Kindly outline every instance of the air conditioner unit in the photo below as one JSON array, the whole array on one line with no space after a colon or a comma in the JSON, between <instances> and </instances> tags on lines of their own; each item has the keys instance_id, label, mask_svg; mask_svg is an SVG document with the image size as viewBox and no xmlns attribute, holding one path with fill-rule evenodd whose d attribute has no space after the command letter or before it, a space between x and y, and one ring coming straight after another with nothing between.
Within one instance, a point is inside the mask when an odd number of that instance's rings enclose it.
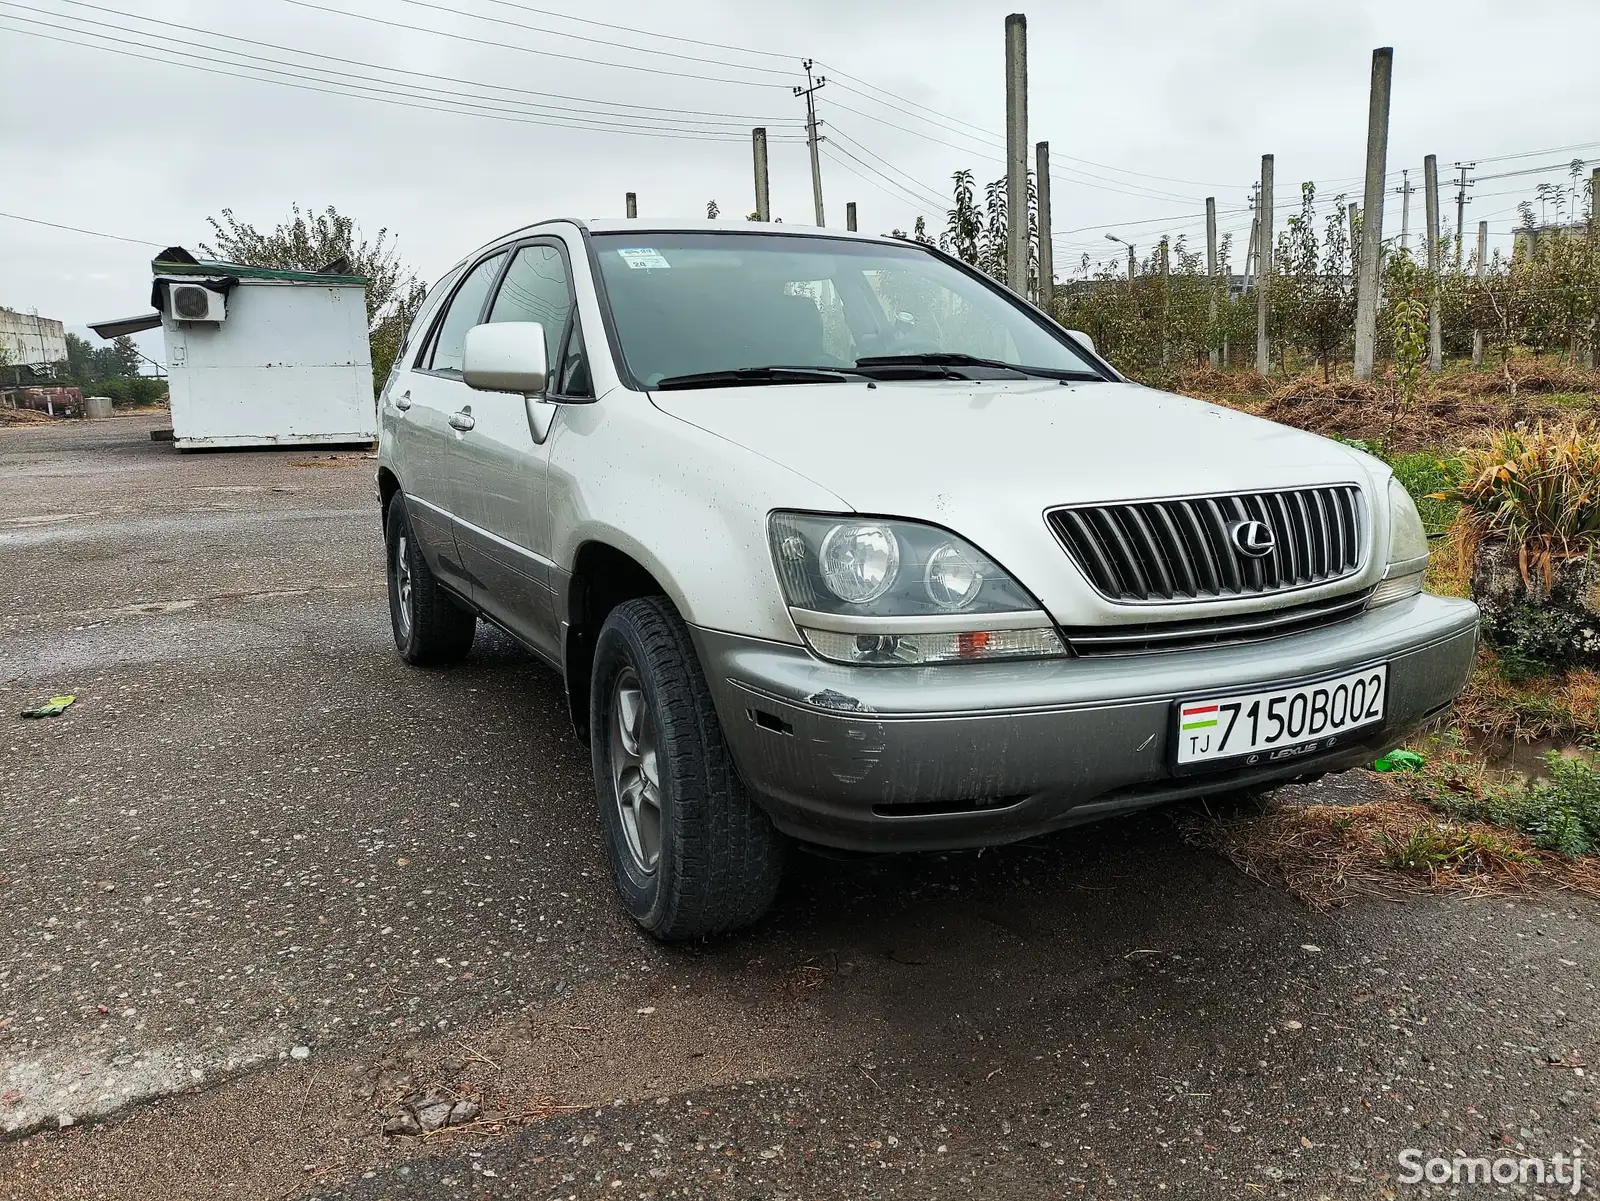
<instances>
[{"instance_id":1,"label":"air conditioner unit","mask_svg":"<svg viewBox=\"0 0 1600 1201\"><path fill-rule=\"evenodd\" d=\"M168 316L177 321L220 322L226 319L226 294L201 285L174 282L167 285L167 304Z\"/></svg>"}]
</instances>

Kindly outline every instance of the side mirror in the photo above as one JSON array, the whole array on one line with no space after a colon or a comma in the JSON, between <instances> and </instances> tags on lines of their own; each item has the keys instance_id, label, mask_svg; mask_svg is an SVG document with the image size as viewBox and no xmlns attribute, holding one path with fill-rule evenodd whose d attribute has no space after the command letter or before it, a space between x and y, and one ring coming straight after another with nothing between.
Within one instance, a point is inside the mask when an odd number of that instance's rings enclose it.
<instances>
[{"instance_id":1,"label":"side mirror","mask_svg":"<svg viewBox=\"0 0 1600 1201\"><path fill-rule=\"evenodd\" d=\"M543 393L547 384L548 366L543 326L536 322L500 322L473 326L465 335L463 353L463 378L468 386L479 390L521 393L525 395Z\"/></svg>"},{"instance_id":2,"label":"side mirror","mask_svg":"<svg viewBox=\"0 0 1600 1201\"><path fill-rule=\"evenodd\" d=\"M1093 340L1089 335L1079 330L1068 330L1067 332L1073 337L1081 342L1093 353L1098 353Z\"/></svg>"}]
</instances>

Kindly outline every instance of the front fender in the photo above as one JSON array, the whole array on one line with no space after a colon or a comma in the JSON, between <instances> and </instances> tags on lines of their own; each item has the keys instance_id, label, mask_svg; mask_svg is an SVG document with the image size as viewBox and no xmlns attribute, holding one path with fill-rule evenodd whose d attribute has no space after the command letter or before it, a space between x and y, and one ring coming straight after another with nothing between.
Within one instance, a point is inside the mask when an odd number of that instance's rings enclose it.
<instances>
[{"instance_id":1,"label":"front fender","mask_svg":"<svg viewBox=\"0 0 1600 1201\"><path fill-rule=\"evenodd\" d=\"M768 513L777 507L851 512L840 498L814 482L758 454L656 409L643 394L618 390L594 405L565 407L551 446L549 485L553 557L559 570L570 574L583 545L599 541L629 555L651 573L688 622L699 626L779 642L798 643L771 558L766 531Z\"/></svg>"}]
</instances>

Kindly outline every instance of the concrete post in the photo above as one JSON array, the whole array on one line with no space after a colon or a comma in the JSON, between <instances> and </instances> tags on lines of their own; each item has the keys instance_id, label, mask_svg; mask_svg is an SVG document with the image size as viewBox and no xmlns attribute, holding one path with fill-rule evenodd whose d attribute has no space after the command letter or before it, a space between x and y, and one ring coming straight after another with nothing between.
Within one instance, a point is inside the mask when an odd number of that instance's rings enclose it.
<instances>
[{"instance_id":1,"label":"concrete post","mask_svg":"<svg viewBox=\"0 0 1600 1201\"><path fill-rule=\"evenodd\" d=\"M1257 249L1257 300L1256 371L1266 377L1270 367L1269 323L1273 251L1273 216L1274 156L1268 153L1261 158L1260 200L1258 204L1259 242Z\"/></svg>"},{"instance_id":2,"label":"concrete post","mask_svg":"<svg viewBox=\"0 0 1600 1201\"><path fill-rule=\"evenodd\" d=\"M1480 220L1478 229L1476 277L1480 282L1485 278L1488 253L1488 220ZM1482 328L1475 328L1473 337L1472 364L1473 368L1481 368L1484 362L1485 336Z\"/></svg>"},{"instance_id":3,"label":"concrete post","mask_svg":"<svg viewBox=\"0 0 1600 1201\"><path fill-rule=\"evenodd\" d=\"M847 202L846 207L846 214L847 230L853 232L857 231L857 211L856 202Z\"/></svg>"},{"instance_id":4,"label":"concrete post","mask_svg":"<svg viewBox=\"0 0 1600 1201\"><path fill-rule=\"evenodd\" d=\"M637 218L637 210L636 193L628 191L625 195L625 208L626 218Z\"/></svg>"},{"instance_id":5,"label":"concrete post","mask_svg":"<svg viewBox=\"0 0 1600 1201\"><path fill-rule=\"evenodd\" d=\"M1356 272L1357 308L1353 362L1353 377L1358 380L1369 380L1373 373L1375 356L1379 261L1381 246L1393 51L1393 47L1381 47L1373 51L1372 60L1361 244Z\"/></svg>"},{"instance_id":6,"label":"concrete post","mask_svg":"<svg viewBox=\"0 0 1600 1201\"><path fill-rule=\"evenodd\" d=\"M1048 140L1036 144L1036 188L1038 212L1038 305L1048 315L1052 313L1053 293L1053 246L1051 232L1052 220Z\"/></svg>"},{"instance_id":7,"label":"concrete post","mask_svg":"<svg viewBox=\"0 0 1600 1201\"><path fill-rule=\"evenodd\" d=\"M1169 359L1170 295L1170 259L1168 238L1164 236L1160 244L1160 274L1162 293L1162 301L1160 335L1160 345L1161 365L1164 370L1167 366Z\"/></svg>"},{"instance_id":8,"label":"concrete post","mask_svg":"<svg viewBox=\"0 0 1600 1201\"><path fill-rule=\"evenodd\" d=\"M757 127L752 130L752 143L753 155L756 219L761 222L771 221L770 211L767 135L765 127Z\"/></svg>"},{"instance_id":9,"label":"concrete post","mask_svg":"<svg viewBox=\"0 0 1600 1201\"><path fill-rule=\"evenodd\" d=\"M1243 291L1248 295L1253 289L1255 284L1254 271L1255 257L1259 244L1259 215L1253 215L1250 231L1247 241L1243 277Z\"/></svg>"},{"instance_id":10,"label":"concrete post","mask_svg":"<svg viewBox=\"0 0 1600 1201\"><path fill-rule=\"evenodd\" d=\"M1441 265L1440 242L1440 221L1438 187L1437 156L1429 153L1424 161L1426 238L1427 262L1430 276L1429 299L1429 370L1437 374L1442 368L1442 341L1439 278Z\"/></svg>"},{"instance_id":11,"label":"concrete post","mask_svg":"<svg viewBox=\"0 0 1600 1201\"><path fill-rule=\"evenodd\" d=\"M1206 197L1207 280L1208 296L1208 342L1217 324L1217 291L1218 247L1215 197ZM1218 369L1220 362L1220 348L1214 344L1209 350L1209 364L1212 370Z\"/></svg>"},{"instance_id":12,"label":"concrete post","mask_svg":"<svg viewBox=\"0 0 1600 1201\"><path fill-rule=\"evenodd\" d=\"M1027 184L1028 171L1026 24L1025 15L1013 13L1005 18L1005 62L1007 161L1007 283L1018 296L1027 296L1027 260L1029 244Z\"/></svg>"}]
</instances>

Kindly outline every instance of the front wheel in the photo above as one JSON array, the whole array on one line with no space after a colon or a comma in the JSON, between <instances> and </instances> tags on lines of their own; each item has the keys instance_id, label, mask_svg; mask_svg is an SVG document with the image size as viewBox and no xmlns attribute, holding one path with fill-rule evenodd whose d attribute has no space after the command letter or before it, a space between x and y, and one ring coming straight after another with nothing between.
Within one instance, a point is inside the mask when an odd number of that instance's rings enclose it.
<instances>
[{"instance_id":1,"label":"front wheel","mask_svg":"<svg viewBox=\"0 0 1600 1201\"><path fill-rule=\"evenodd\" d=\"M717 934L753 923L771 907L781 876L785 842L743 786L729 755L707 685L682 618L666 598L650 597L625 602L610 613L596 642L591 691L591 748L602 826L619 892L633 920L659 939L675 941Z\"/></svg>"}]
</instances>

